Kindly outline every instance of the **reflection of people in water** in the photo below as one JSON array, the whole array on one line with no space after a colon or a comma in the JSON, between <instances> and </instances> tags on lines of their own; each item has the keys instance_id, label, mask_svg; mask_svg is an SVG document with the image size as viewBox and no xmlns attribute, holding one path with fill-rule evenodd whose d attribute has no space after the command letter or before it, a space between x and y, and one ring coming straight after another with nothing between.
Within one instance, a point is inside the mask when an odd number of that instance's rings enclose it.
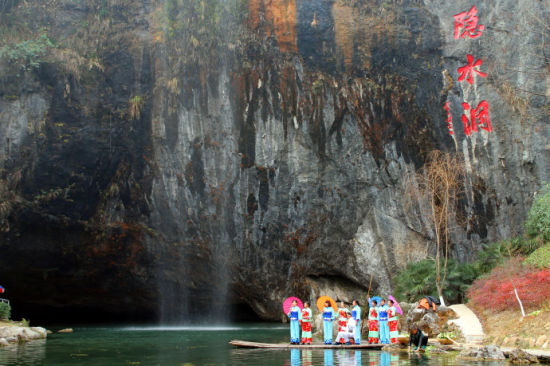
<instances>
[{"instance_id":1,"label":"reflection of people in water","mask_svg":"<svg viewBox=\"0 0 550 366\"><path fill-rule=\"evenodd\" d=\"M333 350L325 349L324 352L324 366L334 366L334 358L333 354L334 352Z\"/></svg>"},{"instance_id":2,"label":"reflection of people in water","mask_svg":"<svg viewBox=\"0 0 550 366\"><path fill-rule=\"evenodd\" d=\"M380 352L380 360L379 365L382 366L392 366L399 365L399 355L398 353Z\"/></svg>"},{"instance_id":3,"label":"reflection of people in water","mask_svg":"<svg viewBox=\"0 0 550 366\"><path fill-rule=\"evenodd\" d=\"M382 366L390 366L390 353L388 352L381 352L380 355L380 361L379 365Z\"/></svg>"},{"instance_id":4,"label":"reflection of people in water","mask_svg":"<svg viewBox=\"0 0 550 366\"><path fill-rule=\"evenodd\" d=\"M307 349L302 351L302 366L309 366L313 365L312 358L312 351Z\"/></svg>"},{"instance_id":5,"label":"reflection of people in water","mask_svg":"<svg viewBox=\"0 0 550 366\"><path fill-rule=\"evenodd\" d=\"M361 351L351 350L340 350L336 351L336 365L343 366L360 366L361 364Z\"/></svg>"},{"instance_id":6,"label":"reflection of people in water","mask_svg":"<svg viewBox=\"0 0 550 366\"><path fill-rule=\"evenodd\" d=\"M300 350L298 349L291 349L290 352L290 365L293 366L300 366L301 364L300 354Z\"/></svg>"},{"instance_id":7,"label":"reflection of people in water","mask_svg":"<svg viewBox=\"0 0 550 366\"><path fill-rule=\"evenodd\" d=\"M429 358L423 353L411 353L413 354L409 354L409 361L410 365L415 365L422 366L429 365Z\"/></svg>"}]
</instances>

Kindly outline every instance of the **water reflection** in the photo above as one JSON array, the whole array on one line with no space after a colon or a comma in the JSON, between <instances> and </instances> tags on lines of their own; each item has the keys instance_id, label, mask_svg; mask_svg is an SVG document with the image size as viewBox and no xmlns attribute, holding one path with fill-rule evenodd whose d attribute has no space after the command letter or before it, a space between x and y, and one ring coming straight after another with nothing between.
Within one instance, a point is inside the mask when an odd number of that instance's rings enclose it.
<instances>
[{"instance_id":1,"label":"water reflection","mask_svg":"<svg viewBox=\"0 0 550 366\"><path fill-rule=\"evenodd\" d=\"M46 339L36 340L31 342L20 344L19 345L15 344L2 348L0 352L0 365L35 365L41 363L45 357L45 353Z\"/></svg>"},{"instance_id":2,"label":"water reflection","mask_svg":"<svg viewBox=\"0 0 550 366\"><path fill-rule=\"evenodd\" d=\"M328 350L328 349L324 351L324 366L334 366L334 356L333 358L334 351L332 350Z\"/></svg>"},{"instance_id":3,"label":"water reflection","mask_svg":"<svg viewBox=\"0 0 550 366\"><path fill-rule=\"evenodd\" d=\"M423 355L412 355L410 360L408 355L403 353L375 352L371 352L358 350L340 349L324 349L323 354L323 366L358 366L362 365L379 366L395 366L401 364L405 364L424 365L428 365L428 359ZM321 364L320 355L320 351L290 349L290 357L284 365L297 366L304 366Z\"/></svg>"}]
</instances>

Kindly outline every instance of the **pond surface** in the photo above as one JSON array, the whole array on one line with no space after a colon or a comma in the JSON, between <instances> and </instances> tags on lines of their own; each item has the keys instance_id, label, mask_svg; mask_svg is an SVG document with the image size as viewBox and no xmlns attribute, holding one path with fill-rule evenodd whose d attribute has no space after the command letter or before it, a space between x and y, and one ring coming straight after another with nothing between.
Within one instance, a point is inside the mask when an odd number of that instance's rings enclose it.
<instances>
[{"instance_id":1,"label":"pond surface","mask_svg":"<svg viewBox=\"0 0 550 366\"><path fill-rule=\"evenodd\" d=\"M304 365L377 365L381 366L400 365L471 365L476 363L455 360L454 356L428 355L412 355L379 351L353 350L268 350L238 349L230 346L226 343L233 339L238 339L263 342L286 342L288 337L288 326L273 324L253 324L247 323L221 326L143 327L130 326L126 327L75 327L72 334L51 334L47 340L30 342L24 345L0 348L0 366L27 365L80 365L84 366L115 365L174 365L179 366L202 365L287 365L291 366ZM481 365L490 365L490 363L477 363ZM505 363L492 363L497 366Z\"/></svg>"}]
</instances>

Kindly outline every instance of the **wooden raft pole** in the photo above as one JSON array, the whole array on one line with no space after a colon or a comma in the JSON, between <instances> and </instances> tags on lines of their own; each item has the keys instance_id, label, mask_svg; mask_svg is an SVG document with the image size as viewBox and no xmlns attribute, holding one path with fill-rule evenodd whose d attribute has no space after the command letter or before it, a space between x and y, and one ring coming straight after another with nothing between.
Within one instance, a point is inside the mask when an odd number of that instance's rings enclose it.
<instances>
[{"instance_id":1,"label":"wooden raft pole","mask_svg":"<svg viewBox=\"0 0 550 366\"><path fill-rule=\"evenodd\" d=\"M317 343L306 345L295 345L283 343L263 343L253 342L238 340L233 340L229 342L229 344L236 347L245 348L253 348L276 349L291 349L295 348L300 349L368 349L379 350L386 345L382 344L362 344L358 345L354 344L350 345L326 345L322 343Z\"/></svg>"}]
</instances>

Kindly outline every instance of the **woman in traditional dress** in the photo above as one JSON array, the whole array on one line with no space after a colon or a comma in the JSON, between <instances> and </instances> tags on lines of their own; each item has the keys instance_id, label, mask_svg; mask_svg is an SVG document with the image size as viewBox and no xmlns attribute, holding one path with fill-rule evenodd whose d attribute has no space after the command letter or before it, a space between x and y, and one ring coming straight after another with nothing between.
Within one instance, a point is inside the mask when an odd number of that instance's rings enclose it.
<instances>
[{"instance_id":1,"label":"woman in traditional dress","mask_svg":"<svg viewBox=\"0 0 550 366\"><path fill-rule=\"evenodd\" d=\"M398 315L397 310L392 299L388 301L389 306L388 311L388 320L389 334L390 342L393 343L398 343Z\"/></svg>"},{"instance_id":2,"label":"woman in traditional dress","mask_svg":"<svg viewBox=\"0 0 550 366\"><path fill-rule=\"evenodd\" d=\"M354 336L355 344L359 345L361 341L361 308L360 308L358 300L353 300L352 317L355 321L355 332Z\"/></svg>"},{"instance_id":3,"label":"woman in traditional dress","mask_svg":"<svg viewBox=\"0 0 550 366\"><path fill-rule=\"evenodd\" d=\"M301 343L304 344L311 344L312 342L311 322L312 320L312 311L311 311L309 302L305 302L304 304L304 308L302 310L302 317L301 321L302 329L302 334Z\"/></svg>"},{"instance_id":4,"label":"woman in traditional dress","mask_svg":"<svg viewBox=\"0 0 550 366\"><path fill-rule=\"evenodd\" d=\"M369 344L377 344L379 339L378 316L376 309L377 305L377 302L378 301L374 300L371 302L371 306L369 310L368 317L368 324L369 328L368 339Z\"/></svg>"},{"instance_id":5,"label":"woman in traditional dress","mask_svg":"<svg viewBox=\"0 0 550 366\"><path fill-rule=\"evenodd\" d=\"M302 319L302 314L301 309L297 306L297 302L295 299L292 303L292 306L287 315L290 320L290 332L291 344L300 344L300 323Z\"/></svg>"},{"instance_id":6,"label":"woman in traditional dress","mask_svg":"<svg viewBox=\"0 0 550 366\"><path fill-rule=\"evenodd\" d=\"M351 313L350 312L345 306L344 301L340 301L340 306L337 311L338 315L338 332L346 332L347 324L347 314ZM345 343L343 339L339 339L337 336L336 340L336 344Z\"/></svg>"},{"instance_id":7,"label":"woman in traditional dress","mask_svg":"<svg viewBox=\"0 0 550 366\"><path fill-rule=\"evenodd\" d=\"M352 317L350 313L346 313L346 324L343 328L343 329L338 332L336 340L337 340L335 344L337 345L342 344L349 344L350 339L350 335L353 336L353 334L350 334L350 329L353 333L354 331L354 327L353 329L354 320L350 318Z\"/></svg>"},{"instance_id":8,"label":"woman in traditional dress","mask_svg":"<svg viewBox=\"0 0 550 366\"><path fill-rule=\"evenodd\" d=\"M328 345L332 344L333 326L333 321L335 317L335 313L329 301L325 301L325 306L323 310L323 322L324 340L324 344L328 344Z\"/></svg>"},{"instance_id":9,"label":"woman in traditional dress","mask_svg":"<svg viewBox=\"0 0 550 366\"><path fill-rule=\"evenodd\" d=\"M389 344L389 338L388 315L388 307L385 303L385 299L382 299L378 308L377 307L380 338L380 343L385 344Z\"/></svg>"}]
</instances>

